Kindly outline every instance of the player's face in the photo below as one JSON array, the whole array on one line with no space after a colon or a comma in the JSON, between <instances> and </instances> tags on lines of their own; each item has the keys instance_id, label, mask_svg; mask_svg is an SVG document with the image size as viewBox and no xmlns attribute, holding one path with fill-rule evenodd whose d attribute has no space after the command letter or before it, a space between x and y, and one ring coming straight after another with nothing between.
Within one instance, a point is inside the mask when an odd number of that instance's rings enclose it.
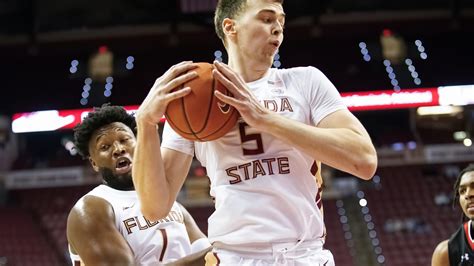
<instances>
[{"instance_id":1,"label":"player's face","mask_svg":"<svg viewBox=\"0 0 474 266\"><path fill-rule=\"evenodd\" d=\"M285 21L285 15L282 5L271 0L248 0L246 7L239 17L235 19L235 26L236 36L235 40L238 50L243 56L244 60L257 60L265 63L271 66L274 56L278 50L283 40L283 29Z\"/></svg>"},{"instance_id":2,"label":"player's face","mask_svg":"<svg viewBox=\"0 0 474 266\"><path fill-rule=\"evenodd\" d=\"M469 219L474 220L474 171L470 171L472 172L468 172L464 173L461 179L458 192L459 192L459 201L462 209L465 214Z\"/></svg>"},{"instance_id":3,"label":"player's face","mask_svg":"<svg viewBox=\"0 0 474 266\"><path fill-rule=\"evenodd\" d=\"M109 186L119 189L127 189L134 186L133 185L131 174L132 168L133 154L136 143L136 137L130 128L124 124L119 122L114 122L96 130L89 141L90 161L95 171L100 172Z\"/></svg>"}]
</instances>

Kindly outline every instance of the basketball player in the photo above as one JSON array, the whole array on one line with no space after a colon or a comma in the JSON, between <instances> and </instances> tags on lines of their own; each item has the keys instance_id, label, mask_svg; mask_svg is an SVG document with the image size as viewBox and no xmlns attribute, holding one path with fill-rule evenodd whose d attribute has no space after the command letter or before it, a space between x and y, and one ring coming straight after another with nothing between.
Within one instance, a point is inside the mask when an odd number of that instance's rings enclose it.
<instances>
[{"instance_id":1,"label":"basketball player","mask_svg":"<svg viewBox=\"0 0 474 266\"><path fill-rule=\"evenodd\" d=\"M285 16L281 0L220 0L217 5L215 20L216 31L223 42L229 57L228 65L215 62L214 76L232 92L233 97L214 92L220 101L237 109L241 116L241 121L227 134L218 140L206 142L193 142L185 140L165 124L162 142L155 133L158 122L170 101L188 94L189 88L171 91L196 76L192 62L183 62L174 66L157 80L137 112L137 148L133 177L145 216L151 219L161 218L169 211L184 181L194 154L206 168L211 182L210 194L215 198L215 211L209 218L209 238L214 248L214 257L209 256L208 264L231 265L335 265L331 253L323 248L325 232L320 203L320 187L315 178L320 169L321 162L366 180L373 176L377 163L376 153L368 133L357 119L348 111L335 87L322 72L313 67L282 69L271 68L274 56L282 42ZM157 201L169 204L156 205ZM161 147L161 153L156 150Z\"/></svg>"},{"instance_id":2,"label":"basketball player","mask_svg":"<svg viewBox=\"0 0 474 266\"><path fill-rule=\"evenodd\" d=\"M432 256L432 266L453 266L474 265L474 226L472 222L474 219L474 164L471 164L461 171L455 184L454 189L454 198L459 201L459 203L464 214L463 218L467 218L467 221L463 223L455 233L451 236L449 240L445 240L438 244Z\"/></svg>"},{"instance_id":3,"label":"basketball player","mask_svg":"<svg viewBox=\"0 0 474 266\"><path fill-rule=\"evenodd\" d=\"M140 211L140 205L133 184L131 174L134 150L136 141L135 134L136 125L134 117L118 106L103 106L88 114L81 124L77 125L74 130L75 142L77 150L84 158L88 158L94 170L100 173L103 179L103 184L96 187L80 199L71 210L67 223L67 233L71 258L74 265L79 265L81 260L85 265L158 265L174 261L174 265L204 265L204 254L209 250L210 244L206 237L199 229L193 219L184 207L175 202L164 219L154 220L146 219ZM191 255L183 259L186 255Z\"/></svg>"}]
</instances>

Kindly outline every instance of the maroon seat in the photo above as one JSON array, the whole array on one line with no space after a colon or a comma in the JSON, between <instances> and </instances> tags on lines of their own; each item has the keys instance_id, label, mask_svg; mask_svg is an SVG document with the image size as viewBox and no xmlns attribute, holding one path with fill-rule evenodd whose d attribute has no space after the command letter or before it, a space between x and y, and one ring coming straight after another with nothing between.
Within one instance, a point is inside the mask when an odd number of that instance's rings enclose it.
<instances>
[{"instance_id":1,"label":"maroon seat","mask_svg":"<svg viewBox=\"0 0 474 266\"><path fill-rule=\"evenodd\" d=\"M440 193L451 195L454 180L449 180L441 174L436 174L439 166L411 166L378 168L378 174L381 178L381 190L364 190L374 222L376 226L386 265L429 265L434 249L439 242L450 237L458 227L461 215L459 209L453 210L451 205L438 206L434 200L436 195ZM429 228L427 232L420 233L404 231L393 233L384 231L384 224L390 219L409 219L416 218L425 222ZM427 175L427 168L433 169Z\"/></svg>"}]
</instances>

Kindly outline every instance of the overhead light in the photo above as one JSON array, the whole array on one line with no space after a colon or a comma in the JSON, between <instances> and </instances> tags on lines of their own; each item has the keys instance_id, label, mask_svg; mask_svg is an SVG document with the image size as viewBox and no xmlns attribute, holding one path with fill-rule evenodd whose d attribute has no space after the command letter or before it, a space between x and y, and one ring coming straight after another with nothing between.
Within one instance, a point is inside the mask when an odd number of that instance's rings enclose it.
<instances>
[{"instance_id":1,"label":"overhead light","mask_svg":"<svg viewBox=\"0 0 474 266\"><path fill-rule=\"evenodd\" d=\"M452 115L457 114L463 111L463 107L457 106L427 106L425 107L418 107L417 110L417 114L421 116L432 115Z\"/></svg>"},{"instance_id":2,"label":"overhead light","mask_svg":"<svg viewBox=\"0 0 474 266\"><path fill-rule=\"evenodd\" d=\"M464 140L467 136L467 133L464 131L457 131L453 133L453 137L456 141L460 141Z\"/></svg>"},{"instance_id":3,"label":"overhead light","mask_svg":"<svg viewBox=\"0 0 474 266\"><path fill-rule=\"evenodd\" d=\"M465 138L467 139L464 139L463 143L466 147L470 147L472 144L472 140L469 138Z\"/></svg>"}]
</instances>

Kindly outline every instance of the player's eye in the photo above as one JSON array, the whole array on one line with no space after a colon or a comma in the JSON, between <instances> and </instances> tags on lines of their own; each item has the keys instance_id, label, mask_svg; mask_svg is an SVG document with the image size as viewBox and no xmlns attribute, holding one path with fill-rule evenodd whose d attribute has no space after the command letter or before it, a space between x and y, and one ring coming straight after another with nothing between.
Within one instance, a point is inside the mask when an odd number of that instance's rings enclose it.
<instances>
[{"instance_id":1,"label":"player's eye","mask_svg":"<svg viewBox=\"0 0 474 266\"><path fill-rule=\"evenodd\" d=\"M280 20L280 24L283 30L284 28L285 30L285 23L281 21Z\"/></svg>"}]
</instances>

